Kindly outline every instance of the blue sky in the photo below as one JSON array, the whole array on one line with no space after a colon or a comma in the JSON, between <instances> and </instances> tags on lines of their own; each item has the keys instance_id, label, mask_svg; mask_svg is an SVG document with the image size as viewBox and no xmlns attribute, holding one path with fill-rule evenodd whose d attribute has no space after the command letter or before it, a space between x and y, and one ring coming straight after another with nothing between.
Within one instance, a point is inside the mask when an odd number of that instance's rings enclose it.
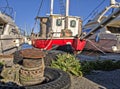
<instances>
[{"instance_id":1,"label":"blue sky","mask_svg":"<svg viewBox=\"0 0 120 89\"><path fill-rule=\"evenodd\" d=\"M29 29L28 31L30 31L30 30L34 25L35 21L34 18L36 17L40 4L40 3L42 0L8 0L9 4L9 6L13 7L14 11L16 12L16 16L15 20L17 25L20 27L24 29L25 27L26 25L28 30ZM70 0L70 10L69 14L75 16L73 15L81 17L82 21L83 20L90 14L92 10L96 8L103 0ZM49 14L50 2L50 0L43 0L44 1L40 12L39 15L40 16L46 16L44 15ZM53 0L55 1L54 5L55 9L54 8L54 13L60 13L59 0ZM104 8L104 7L109 5L109 1L111 0L105 0L105 1L97 11L99 11ZM0 0L0 7L3 6L7 5L6 4L5 1L7 0ZM119 2L120 2L120 0L116 0ZM64 1L66 0L62 0Z\"/></svg>"}]
</instances>

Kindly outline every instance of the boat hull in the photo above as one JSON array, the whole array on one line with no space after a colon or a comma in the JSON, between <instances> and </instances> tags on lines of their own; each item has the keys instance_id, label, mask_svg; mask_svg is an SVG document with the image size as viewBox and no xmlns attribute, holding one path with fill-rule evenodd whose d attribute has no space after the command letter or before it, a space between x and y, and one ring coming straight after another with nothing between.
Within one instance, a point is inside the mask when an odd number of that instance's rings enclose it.
<instances>
[{"instance_id":1,"label":"boat hull","mask_svg":"<svg viewBox=\"0 0 120 89\"><path fill-rule=\"evenodd\" d=\"M85 51L86 50L90 50L97 51L110 52L114 52L112 48L114 46L116 46L114 45L118 42L116 40L110 39L102 39L98 42L95 41L95 39L90 39L86 41Z\"/></svg>"},{"instance_id":2,"label":"boat hull","mask_svg":"<svg viewBox=\"0 0 120 89\"><path fill-rule=\"evenodd\" d=\"M53 39L36 39L32 40L32 43L34 47L45 50L49 50L53 47L56 46L60 47L58 46L71 45L73 49L73 50L78 51L82 51L83 50L86 43L86 41L84 40L81 41L80 39L76 38L55 38Z\"/></svg>"},{"instance_id":3,"label":"boat hull","mask_svg":"<svg viewBox=\"0 0 120 89\"><path fill-rule=\"evenodd\" d=\"M117 37L115 35L109 34L107 34L103 33L105 34L100 34L97 40L96 41L96 36L95 35L87 39L86 42L85 50L90 50L97 51L110 52L115 52L113 50L113 46L116 46L118 43Z\"/></svg>"}]
</instances>

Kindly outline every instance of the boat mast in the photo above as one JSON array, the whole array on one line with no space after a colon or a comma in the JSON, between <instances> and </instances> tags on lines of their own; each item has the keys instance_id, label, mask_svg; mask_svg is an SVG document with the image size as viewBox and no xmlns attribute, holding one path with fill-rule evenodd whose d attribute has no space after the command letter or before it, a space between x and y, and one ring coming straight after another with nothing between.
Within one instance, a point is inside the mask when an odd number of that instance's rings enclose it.
<instances>
[{"instance_id":1,"label":"boat mast","mask_svg":"<svg viewBox=\"0 0 120 89\"><path fill-rule=\"evenodd\" d=\"M69 14L69 0L66 0L66 11L65 16L68 16Z\"/></svg>"},{"instance_id":2,"label":"boat mast","mask_svg":"<svg viewBox=\"0 0 120 89\"><path fill-rule=\"evenodd\" d=\"M69 0L66 0L66 6L65 19L65 30L68 30L68 22L69 10Z\"/></svg>"},{"instance_id":3,"label":"boat mast","mask_svg":"<svg viewBox=\"0 0 120 89\"><path fill-rule=\"evenodd\" d=\"M53 8L54 0L51 0L50 12L50 15L54 14L53 13Z\"/></svg>"}]
</instances>

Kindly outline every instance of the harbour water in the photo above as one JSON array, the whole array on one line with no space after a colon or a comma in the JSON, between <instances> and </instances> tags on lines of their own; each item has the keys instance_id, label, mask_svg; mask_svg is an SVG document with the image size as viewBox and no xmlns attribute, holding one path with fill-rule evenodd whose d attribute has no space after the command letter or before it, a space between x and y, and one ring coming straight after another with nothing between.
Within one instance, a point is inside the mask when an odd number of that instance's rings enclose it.
<instances>
[{"instance_id":1,"label":"harbour water","mask_svg":"<svg viewBox=\"0 0 120 89\"><path fill-rule=\"evenodd\" d=\"M32 46L28 44L24 43L26 44L23 44L21 49L25 49L32 48Z\"/></svg>"}]
</instances>

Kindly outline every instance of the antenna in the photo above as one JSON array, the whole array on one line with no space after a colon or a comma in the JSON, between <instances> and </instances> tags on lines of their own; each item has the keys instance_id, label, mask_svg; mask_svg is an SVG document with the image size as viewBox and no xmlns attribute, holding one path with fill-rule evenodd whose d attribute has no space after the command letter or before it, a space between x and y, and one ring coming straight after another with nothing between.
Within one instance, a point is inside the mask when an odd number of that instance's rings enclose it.
<instances>
[{"instance_id":1,"label":"antenna","mask_svg":"<svg viewBox=\"0 0 120 89\"><path fill-rule=\"evenodd\" d=\"M15 23L16 17L16 13L15 11L13 16L15 16L13 18Z\"/></svg>"},{"instance_id":2,"label":"antenna","mask_svg":"<svg viewBox=\"0 0 120 89\"><path fill-rule=\"evenodd\" d=\"M65 6L63 0L59 0L60 7L60 11L62 15L65 15Z\"/></svg>"}]
</instances>

